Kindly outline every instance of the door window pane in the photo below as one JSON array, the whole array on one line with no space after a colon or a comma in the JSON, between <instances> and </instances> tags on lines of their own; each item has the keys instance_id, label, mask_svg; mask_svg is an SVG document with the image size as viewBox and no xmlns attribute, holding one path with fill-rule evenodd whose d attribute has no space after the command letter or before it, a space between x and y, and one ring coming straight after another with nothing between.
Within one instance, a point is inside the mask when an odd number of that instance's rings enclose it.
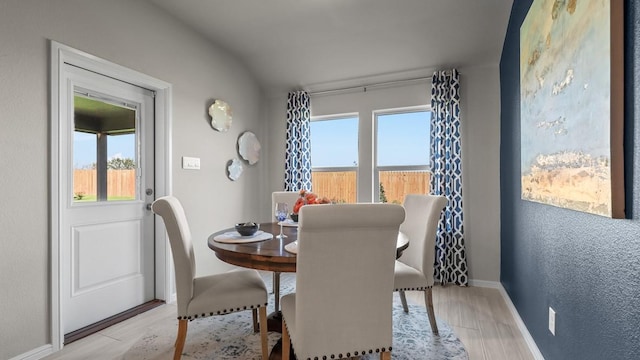
<instances>
[{"instance_id":1,"label":"door window pane","mask_svg":"<svg viewBox=\"0 0 640 360\"><path fill-rule=\"evenodd\" d=\"M136 133L136 109L83 95L77 93L74 98L73 188L74 202L133 200L137 198Z\"/></svg>"},{"instance_id":2,"label":"door window pane","mask_svg":"<svg viewBox=\"0 0 640 360\"><path fill-rule=\"evenodd\" d=\"M73 158L74 159L73 166L74 170L73 177L73 194L75 201L96 201L96 171L95 166L97 159L96 148L97 150L97 135L92 133L87 133L79 131L74 131Z\"/></svg>"},{"instance_id":3,"label":"door window pane","mask_svg":"<svg viewBox=\"0 0 640 360\"><path fill-rule=\"evenodd\" d=\"M107 192L109 201L122 200L134 200L136 195L136 173L135 150L135 134L127 133L119 134L107 135L108 162L107 163Z\"/></svg>"}]
</instances>

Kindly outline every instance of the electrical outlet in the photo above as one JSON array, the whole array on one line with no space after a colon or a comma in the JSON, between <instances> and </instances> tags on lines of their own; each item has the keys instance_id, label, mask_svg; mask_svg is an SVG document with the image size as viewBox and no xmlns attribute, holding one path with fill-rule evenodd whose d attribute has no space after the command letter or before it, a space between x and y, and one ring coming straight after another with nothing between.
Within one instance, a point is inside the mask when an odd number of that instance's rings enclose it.
<instances>
[{"instance_id":1,"label":"electrical outlet","mask_svg":"<svg viewBox=\"0 0 640 360\"><path fill-rule=\"evenodd\" d=\"M200 168L200 158L190 157L182 157L182 168L184 169L195 170L199 170Z\"/></svg>"},{"instance_id":2,"label":"electrical outlet","mask_svg":"<svg viewBox=\"0 0 640 360\"><path fill-rule=\"evenodd\" d=\"M555 310L550 307L549 308L549 330L555 337L555 328L556 318L556 314Z\"/></svg>"}]
</instances>

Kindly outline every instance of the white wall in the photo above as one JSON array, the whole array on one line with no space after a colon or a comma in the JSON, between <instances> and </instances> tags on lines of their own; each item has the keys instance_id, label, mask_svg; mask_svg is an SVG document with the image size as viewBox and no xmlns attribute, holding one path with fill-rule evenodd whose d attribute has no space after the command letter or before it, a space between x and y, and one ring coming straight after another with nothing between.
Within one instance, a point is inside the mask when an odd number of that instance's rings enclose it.
<instances>
[{"instance_id":1,"label":"white wall","mask_svg":"<svg viewBox=\"0 0 640 360\"><path fill-rule=\"evenodd\" d=\"M463 194L466 250L470 279L498 282L500 265L500 221L499 124L499 73L497 64L493 65L459 69L461 73L461 103L463 154ZM409 83L404 85L384 88L370 88L366 91L311 96L311 116L349 113L359 113L360 121L359 163L363 172L372 172L373 111L430 104L430 80L422 83ZM269 182L271 191L282 189L284 178L284 152L286 120L286 95L275 95L270 101L269 115L270 123L269 143L271 147L269 154L270 168ZM359 177L358 201L367 202L372 200L373 184L365 177Z\"/></svg>"},{"instance_id":2,"label":"white wall","mask_svg":"<svg viewBox=\"0 0 640 360\"><path fill-rule=\"evenodd\" d=\"M49 112L49 69L48 40L51 39L173 84L173 193L182 200L191 225L199 274L222 271L228 267L217 260L206 244L207 236L212 232L239 222L260 217L255 201L265 190L260 181L267 168L265 161L246 169L239 181L231 182L226 178L225 163L237 155L236 140L243 131L252 130L260 139L264 138L263 98L259 87L243 66L230 56L146 2L125 0L63 0L53 1L31 0L1 0L0 5L0 147L0 289L0 359L8 359L50 343L49 242ZM234 123L229 133L219 133L210 127L207 109L213 98L225 99L233 107ZM181 156L201 157L202 171L188 171L180 169Z\"/></svg>"}]
</instances>

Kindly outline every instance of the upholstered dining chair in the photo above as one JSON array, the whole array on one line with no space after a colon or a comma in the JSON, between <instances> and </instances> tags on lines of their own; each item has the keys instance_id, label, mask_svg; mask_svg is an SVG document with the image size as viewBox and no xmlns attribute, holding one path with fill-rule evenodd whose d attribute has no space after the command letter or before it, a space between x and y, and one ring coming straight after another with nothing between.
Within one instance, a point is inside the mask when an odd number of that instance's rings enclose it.
<instances>
[{"instance_id":1,"label":"upholstered dining chair","mask_svg":"<svg viewBox=\"0 0 640 360\"><path fill-rule=\"evenodd\" d=\"M402 206L393 204L359 204L318 205L301 207L299 216L296 291L281 298L283 321L283 359L289 359L291 345L298 359L327 359L356 357L371 353L380 353L380 359L390 359L392 347L392 313L394 270L398 232L405 215Z\"/></svg>"},{"instance_id":2,"label":"upholstered dining chair","mask_svg":"<svg viewBox=\"0 0 640 360\"><path fill-rule=\"evenodd\" d=\"M168 235L174 262L177 299L178 331L175 345L174 360L180 359L186 338L188 321L215 315L223 315L233 312L252 309L253 315L253 327L256 332L258 327L256 316L259 312L260 331L262 347L262 359L267 360L269 356L267 338L267 321L266 308L268 300L267 290L264 282L256 270L241 269L214 275L196 277L196 266L190 231L183 207L177 198L172 196L165 196L157 199L152 205L153 212L162 217Z\"/></svg>"},{"instance_id":3,"label":"upholstered dining chair","mask_svg":"<svg viewBox=\"0 0 640 360\"><path fill-rule=\"evenodd\" d=\"M409 247L395 263L395 273L394 290L399 292L404 311L408 313L405 291L424 291L426 309L433 334L437 335L438 331L434 311L432 296L432 289L434 282L434 264L436 232L442 211L448 201L445 196L409 194L405 196L403 205L406 213L406 220L400 225L400 229L409 239Z\"/></svg>"},{"instance_id":4,"label":"upholstered dining chair","mask_svg":"<svg viewBox=\"0 0 640 360\"><path fill-rule=\"evenodd\" d=\"M271 206L272 214L271 220L275 222L275 204L283 202L287 204L290 213L291 213L296 202L300 196L300 193L297 191L276 191L272 193L272 208ZM272 291L275 296L275 310L278 311L279 309L279 302L280 276L280 272L273 272L272 283Z\"/></svg>"}]
</instances>

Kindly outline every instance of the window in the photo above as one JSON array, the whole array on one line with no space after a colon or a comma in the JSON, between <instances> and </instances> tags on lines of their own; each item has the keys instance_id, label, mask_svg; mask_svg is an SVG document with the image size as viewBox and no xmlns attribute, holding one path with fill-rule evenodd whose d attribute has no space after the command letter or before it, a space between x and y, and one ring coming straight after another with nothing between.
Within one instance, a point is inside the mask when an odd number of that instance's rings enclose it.
<instances>
[{"instance_id":1,"label":"window","mask_svg":"<svg viewBox=\"0 0 640 360\"><path fill-rule=\"evenodd\" d=\"M83 94L75 94L74 101L73 174L73 200L77 203L104 201L114 201L135 200L137 187L136 146L136 108L131 108L123 104L115 104L113 99L91 98Z\"/></svg>"},{"instance_id":2,"label":"window","mask_svg":"<svg viewBox=\"0 0 640 360\"><path fill-rule=\"evenodd\" d=\"M406 194L412 193L425 194L429 193L430 174L429 170L430 144L430 130L431 112L425 107L418 109L398 110L390 112L382 111L375 113L375 161L374 174L377 193L374 198L382 202L396 203L401 204Z\"/></svg>"},{"instance_id":3,"label":"window","mask_svg":"<svg viewBox=\"0 0 640 360\"><path fill-rule=\"evenodd\" d=\"M310 130L311 134L312 191L321 196L326 196L334 202L356 203L357 199L358 142L358 115L344 115L330 117L314 118L311 122Z\"/></svg>"}]
</instances>

